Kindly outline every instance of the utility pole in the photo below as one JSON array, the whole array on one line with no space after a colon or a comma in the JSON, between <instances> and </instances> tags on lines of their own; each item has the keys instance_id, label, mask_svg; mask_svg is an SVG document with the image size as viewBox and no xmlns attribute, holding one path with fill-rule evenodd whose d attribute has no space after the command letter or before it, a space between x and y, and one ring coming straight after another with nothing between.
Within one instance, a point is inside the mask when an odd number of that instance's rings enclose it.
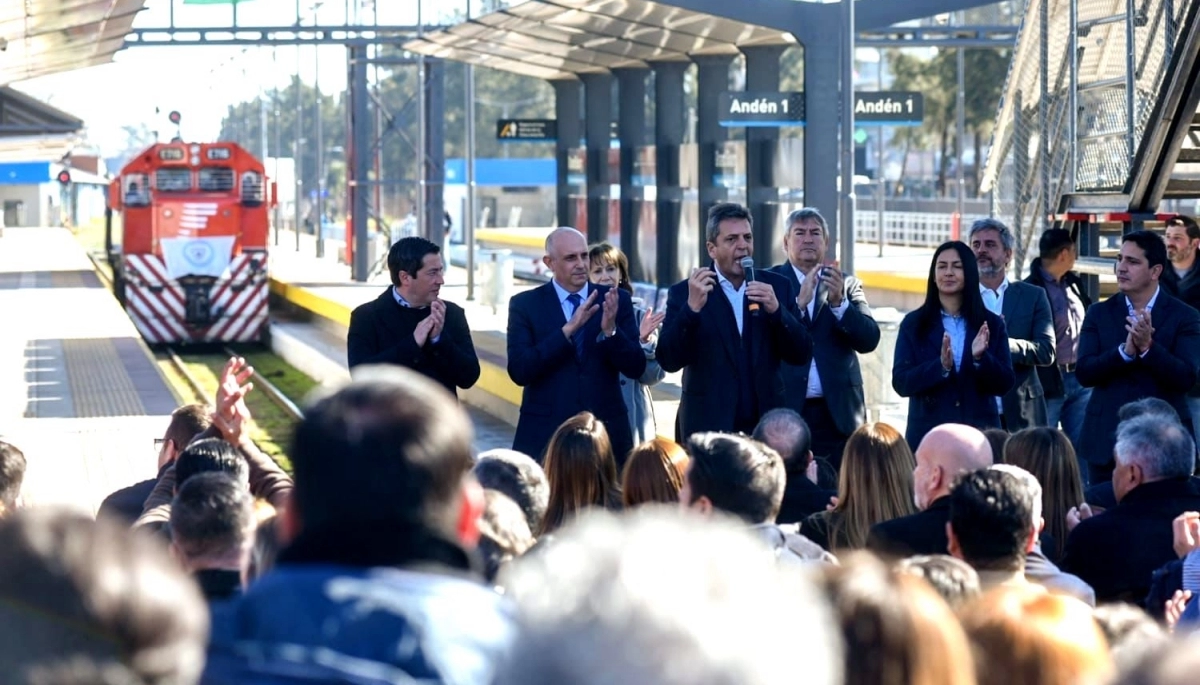
<instances>
[{"instance_id":1,"label":"utility pole","mask_svg":"<svg viewBox=\"0 0 1200 685\"><path fill-rule=\"evenodd\" d=\"M314 86L316 102L315 113L316 193L314 203L316 246L316 257L320 258L324 257L323 212L324 167L322 98L319 79L319 45L314 45ZM319 1L312 6L314 27L319 26L318 13L323 3Z\"/></svg>"},{"instance_id":2,"label":"utility pole","mask_svg":"<svg viewBox=\"0 0 1200 685\"><path fill-rule=\"evenodd\" d=\"M466 174L466 201L462 224L463 239L467 249L466 259L467 279L467 301L474 300L476 247L475 242L476 198L475 175L475 154L476 150L475 131L475 75L473 65L468 62L465 66L465 90L466 148L465 152ZM467 0L467 20L471 18L471 9L470 0Z\"/></svg>"},{"instance_id":3,"label":"utility pole","mask_svg":"<svg viewBox=\"0 0 1200 685\"><path fill-rule=\"evenodd\" d=\"M854 175L855 132L854 115L855 0L842 0L842 25L844 29L842 85L841 174L841 192L842 206L839 236L839 267L846 272L854 272L854 226L855 196L853 179Z\"/></svg>"}]
</instances>

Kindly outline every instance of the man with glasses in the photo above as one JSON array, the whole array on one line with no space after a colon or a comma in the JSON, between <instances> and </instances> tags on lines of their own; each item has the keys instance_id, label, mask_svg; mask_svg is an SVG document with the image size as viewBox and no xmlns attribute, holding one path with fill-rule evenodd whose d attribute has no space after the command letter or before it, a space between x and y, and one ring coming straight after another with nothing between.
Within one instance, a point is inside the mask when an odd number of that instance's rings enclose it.
<instances>
[{"instance_id":1,"label":"man with glasses","mask_svg":"<svg viewBox=\"0 0 1200 685\"><path fill-rule=\"evenodd\" d=\"M1170 269L1166 269L1163 276L1163 288L1193 308L1200 310L1200 271L1197 267L1197 251L1200 246L1200 227L1191 216L1177 215L1167 221L1165 235ZM1195 439L1200 443L1200 398L1200 383L1188 393L1187 404L1192 421Z\"/></svg>"}]
</instances>

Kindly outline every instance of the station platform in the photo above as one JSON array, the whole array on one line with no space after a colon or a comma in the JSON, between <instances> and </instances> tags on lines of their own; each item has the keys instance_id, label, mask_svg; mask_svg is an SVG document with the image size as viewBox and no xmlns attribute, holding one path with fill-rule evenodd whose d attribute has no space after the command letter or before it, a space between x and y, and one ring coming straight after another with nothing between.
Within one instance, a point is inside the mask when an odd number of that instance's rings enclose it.
<instances>
[{"instance_id":1,"label":"station platform","mask_svg":"<svg viewBox=\"0 0 1200 685\"><path fill-rule=\"evenodd\" d=\"M59 228L6 228L0 238L0 308L5 322L0 333L0 438L17 446L27 458L27 471L21 495L24 506L62 505L94 515L104 497L115 490L156 475L156 439L161 437L178 402L128 317L97 276L83 248L67 230Z\"/></svg>"},{"instance_id":2,"label":"station platform","mask_svg":"<svg viewBox=\"0 0 1200 685\"><path fill-rule=\"evenodd\" d=\"M374 275L366 284L350 281L350 268L336 260L341 243L327 240L325 256L316 259L314 237L301 234L299 251L295 250L296 235L281 231L279 245L271 251L270 284L273 302L272 347L283 359L320 381L335 380L345 375L345 338L352 309L379 296L391 284L386 271ZM459 393L463 402L513 427L519 418L522 389L507 376L506 346L507 307L480 304L484 285L477 281L474 301L467 300L466 269L448 265L440 297L464 307L481 366L481 377L473 388ZM862 275L869 300L885 332L879 350L862 358L868 404L874 406L873 420L884 420L902 427L906 422L906 403L891 390L890 373L895 331L902 313L899 309L876 303L880 288L866 283L869 277ZM867 271L884 280L912 290L919 279L919 302L923 300L932 250L909 249L883 258L873 257L876 246L863 246L858 262L880 269L887 264L896 267L894 271ZM682 372L669 375L651 390L659 434L671 439L681 392ZM517 280L509 290L510 296L539 284ZM290 321L288 312L301 313L305 323Z\"/></svg>"}]
</instances>

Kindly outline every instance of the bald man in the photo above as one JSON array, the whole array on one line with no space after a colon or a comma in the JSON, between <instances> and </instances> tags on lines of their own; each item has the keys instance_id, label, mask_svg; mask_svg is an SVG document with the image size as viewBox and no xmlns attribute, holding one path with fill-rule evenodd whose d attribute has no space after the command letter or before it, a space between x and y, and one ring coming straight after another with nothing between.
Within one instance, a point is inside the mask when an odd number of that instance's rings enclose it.
<instances>
[{"instance_id":1,"label":"bald man","mask_svg":"<svg viewBox=\"0 0 1200 685\"><path fill-rule=\"evenodd\" d=\"M553 230L546 240L544 262L553 276L551 282L511 298L507 332L507 370L513 382L524 389L513 449L531 456L542 463L547 442L561 423L578 413L588 410L606 426L618 465L623 463L632 446L633 440L620 385L621 374L634 379L644 372L645 360L629 294L617 288L588 284L589 259L587 241L575 228L563 227Z\"/></svg>"},{"instance_id":2,"label":"bald man","mask_svg":"<svg viewBox=\"0 0 1200 685\"><path fill-rule=\"evenodd\" d=\"M992 450L986 436L976 428L960 424L941 424L925 435L916 452L916 467L913 474L914 501L919 513L876 524L870 532L866 548L883 556L902 558L917 555L948 554L948 541L946 527L949 520L949 494L957 478L964 473L990 467L993 462Z\"/></svg>"}]
</instances>

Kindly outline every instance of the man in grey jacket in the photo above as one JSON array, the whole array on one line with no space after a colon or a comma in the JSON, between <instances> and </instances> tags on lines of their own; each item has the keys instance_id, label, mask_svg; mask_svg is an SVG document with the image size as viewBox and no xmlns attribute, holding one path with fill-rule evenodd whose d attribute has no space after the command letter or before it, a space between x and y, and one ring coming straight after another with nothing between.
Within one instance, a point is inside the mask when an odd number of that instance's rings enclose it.
<instances>
[{"instance_id":1,"label":"man in grey jacket","mask_svg":"<svg viewBox=\"0 0 1200 685\"><path fill-rule=\"evenodd\" d=\"M1048 366L1054 363L1056 342L1053 316L1046 290L1022 281L1009 281L1007 274L1013 253L1014 237L1008 227L997 219L986 218L975 221L970 228L969 241L978 262L981 295L988 310L1003 317L1016 381L1012 388L997 402L1005 429L1012 433L1030 427L1047 425L1047 407L1041 382L1035 367Z\"/></svg>"}]
</instances>

